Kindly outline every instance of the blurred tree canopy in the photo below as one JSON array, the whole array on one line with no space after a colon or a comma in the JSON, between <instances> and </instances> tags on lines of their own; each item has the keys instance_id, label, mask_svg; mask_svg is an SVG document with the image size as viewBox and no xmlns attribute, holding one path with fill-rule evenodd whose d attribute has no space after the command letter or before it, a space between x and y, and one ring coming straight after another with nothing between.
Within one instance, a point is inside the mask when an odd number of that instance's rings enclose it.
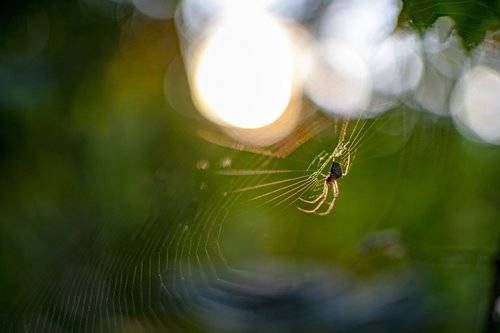
<instances>
[{"instance_id":1,"label":"blurred tree canopy","mask_svg":"<svg viewBox=\"0 0 500 333\"><path fill-rule=\"evenodd\" d=\"M497 30L499 26L500 3L494 0L488 1L438 1L416 0L418 1L409 0L404 2L403 13L407 15L410 19L413 27L421 31L430 27L438 17L447 16L452 17L456 24L455 29L462 39L464 47L468 49L474 48L484 39L485 35L488 30Z\"/></svg>"}]
</instances>

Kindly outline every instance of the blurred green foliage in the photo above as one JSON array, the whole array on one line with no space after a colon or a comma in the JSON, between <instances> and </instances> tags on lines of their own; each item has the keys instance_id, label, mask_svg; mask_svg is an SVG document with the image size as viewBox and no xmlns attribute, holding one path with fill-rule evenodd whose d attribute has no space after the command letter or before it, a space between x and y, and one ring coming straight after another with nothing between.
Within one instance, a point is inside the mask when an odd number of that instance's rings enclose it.
<instances>
[{"instance_id":1,"label":"blurred green foliage","mask_svg":"<svg viewBox=\"0 0 500 333\"><path fill-rule=\"evenodd\" d=\"M171 21L154 21L133 13L132 5L111 3L51 1L2 4L0 27L0 199L0 310L5 324L42 313L47 317L75 289L85 299L102 275L133 271L135 263L153 255L161 242L183 245L176 225L200 220L214 211L228 211L220 244L227 260L237 268L247 262L275 258L297 262L314 262L345 269L362 282L382 273L396 276L401 269L419 273L429 286L423 297L439 319L435 324L435 332L476 332L484 329L492 288L492 262L499 251L500 148L469 142L457 133L450 120L406 108L396 109L376 121L371 138L362 145L351 175L340 181L341 196L333 214L326 219L302 214L293 207L263 208L242 198L221 197L222 192L263 181L260 177L244 180L214 174L223 158L231 157L234 168L305 168L319 151L331 149L336 137L330 131L311 140L284 161L214 146L194 134L201 121L190 102L174 25ZM440 15L450 15L457 21L457 30L469 48L479 43L487 28L498 25L499 3L492 1L449 2L405 1L404 12L417 28L426 28ZM366 249L361 246L382 230L396 230L400 236L395 243ZM164 86L177 98L182 114L165 101ZM59 329L68 331L73 325L88 328L83 315ZM212 167L205 171L195 168L199 160L207 160ZM131 290L129 300L134 300L140 288ZM184 251L185 260L197 260Z\"/></svg>"},{"instance_id":2,"label":"blurred green foliage","mask_svg":"<svg viewBox=\"0 0 500 333\"><path fill-rule=\"evenodd\" d=\"M418 30L423 31L431 26L437 18L444 16L448 16L452 18L456 24L455 28L462 41L464 48L470 50L477 46L484 38L487 30L497 30L500 26L500 2L493 0L453 1L408 0L402 2L404 5L402 13L409 18L412 26Z\"/></svg>"}]
</instances>

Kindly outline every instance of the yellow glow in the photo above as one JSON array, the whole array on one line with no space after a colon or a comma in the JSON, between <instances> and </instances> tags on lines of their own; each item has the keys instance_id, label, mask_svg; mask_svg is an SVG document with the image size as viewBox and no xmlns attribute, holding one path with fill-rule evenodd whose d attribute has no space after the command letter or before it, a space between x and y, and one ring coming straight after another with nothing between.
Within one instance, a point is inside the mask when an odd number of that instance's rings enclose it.
<instances>
[{"instance_id":1,"label":"yellow glow","mask_svg":"<svg viewBox=\"0 0 500 333\"><path fill-rule=\"evenodd\" d=\"M294 56L293 47L285 27L275 18L263 11L255 10L248 10L240 13L234 12L221 19L211 32L206 42L201 48L195 59L193 95L198 108L207 118L218 123L243 128L258 128L271 124L283 114L292 96L294 73Z\"/></svg>"}]
</instances>

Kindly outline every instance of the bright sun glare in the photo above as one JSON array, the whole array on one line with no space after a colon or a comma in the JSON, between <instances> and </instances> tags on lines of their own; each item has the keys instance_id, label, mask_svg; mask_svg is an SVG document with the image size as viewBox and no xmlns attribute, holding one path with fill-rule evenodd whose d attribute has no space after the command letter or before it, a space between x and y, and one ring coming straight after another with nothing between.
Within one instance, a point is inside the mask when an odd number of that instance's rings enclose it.
<instances>
[{"instance_id":1,"label":"bright sun glare","mask_svg":"<svg viewBox=\"0 0 500 333\"><path fill-rule=\"evenodd\" d=\"M240 14L232 13L219 21L211 32L206 42L196 56L194 76L194 95L197 106L204 115L218 123L244 128L258 128L271 124L281 116L287 108L292 95L294 75L294 55L292 42L283 24L265 11L253 10L250 15L249 10Z\"/></svg>"}]
</instances>

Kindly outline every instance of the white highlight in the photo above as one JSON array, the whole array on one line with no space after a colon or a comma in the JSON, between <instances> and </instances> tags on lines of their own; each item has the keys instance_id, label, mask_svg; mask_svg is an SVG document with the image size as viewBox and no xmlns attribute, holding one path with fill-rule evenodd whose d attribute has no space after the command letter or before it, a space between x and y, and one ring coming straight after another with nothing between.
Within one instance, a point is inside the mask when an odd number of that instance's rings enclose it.
<instances>
[{"instance_id":1,"label":"white highlight","mask_svg":"<svg viewBox=\"0 0 500 333\"><path fill-rule=\"evenodd\" d=\"M488 67L480 66L476 66L463 76L455 88L453 92L451 103L451 108L454 118L466 136L472 134L477 138L485 142L493 144L500 144L500 73Z\"/></svg>"},{"instance_id":2,"label":"white highlight","mask_svg":"<svg viewBox=\"0 0 500 333\"><path fill-rule=\"evenodd\" d=\"M449 114L449 102L448 104L449 97L452 87L452 81L448 78L442 75L432 66L426 66L423 77L418 87L415 92L415 100L426 110L435 114L444 116Z\"/></svg>"},{"instance_id":3,"label":"white highlight","mask_svg":"<svg viewBox=\"0 0 500 333\"><path fill-rule=\"evenodd\" d=\"M343 42L332 40L322 43L319 48L320 59L317 60L316 65L306 85L306 91L312 100L326 111L341 114L345 116L359 116L364 110L370 100L371 92L371 86L366 65L363 60L355 50Z\"/></svg>"},{"instance_id":4,"label":"white highlight","mask_svg":"<svg viewBox=\"0 0 500 333\"><path fill-rule=\"evenodd\" d=\"M336 0L329 8L323 17L319 27L320 37L339 39L357 48L362 51L378 43L391 33L396 25L399 12L402 6L400 1L396 0Z\"/></svg>"},{"instance_id":5,"label":"white highlight","mask_svg":"<svg viewBox=\"0 0 500 333\"><path fill-rule=\"evenodd\" d=\"M415 88L418 84L421 78L423 70L423 64L420 55L420 41L416 35L410 34L396 33L386 38L377 46L373 50L371 55L365 55L369 62L369 69L371 67L373 84L375 90L388 94L398 95Z\"/></svg>"},{"instance_id":6,"label":"white highlight","mask_svg":"<svg viewBox=\"0 0 500 333\"><path fill-rule=\"evenodd\" d=\"M183 0L180 4L176 19L176 22L182 33L182 38L186 39L190 42L194 41L199 37L207 32L208 26L219 19L233 15L240 16L246 12L265 11L275 0L189 0Z\"/></svg>"},{"instance_id":7,"label":"white highlight","mask_svg":"<svg viewBox=\"0 0 500 333\"><path fill-rule=\"evenodd\" d=\"M426 33L423 42L423 47L426 57L432 66L442 75L448 78L454 79L458 79L461 74L466 62L466 56L461 44L461 42L453 28L457 25L451 17L440 17Z\"/></svg>"},{"instance_id":8,"label":"white highlight","mask_svg":"<svg viewBox=\"0 0 500 333\"><path fill-rule=\"evenodd\" d=\"M259 128L270 124L279 118L284 112L291 99L294 81L295 70L294 49L284 25L274 17L264 11L248 8L244 12L231 11L231 15L221 18L210 33L208 38L194 58L194 99L199 110L209 119L220 124L246 128Z\"/></svg>"}]
</instances>

